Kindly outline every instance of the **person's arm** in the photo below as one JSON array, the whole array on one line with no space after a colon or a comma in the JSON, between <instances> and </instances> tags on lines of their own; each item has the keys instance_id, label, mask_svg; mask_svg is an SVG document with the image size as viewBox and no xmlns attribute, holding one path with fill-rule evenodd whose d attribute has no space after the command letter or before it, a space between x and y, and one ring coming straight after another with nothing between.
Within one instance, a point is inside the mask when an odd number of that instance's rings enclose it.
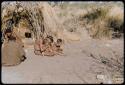
<instances>
[{"instance_id":1,"label":"person's arm","mask_svg":"<svg viewBox=\"0 0 125 85\"><path fill-rule=\"evenodd\" d=\"M6 34L4 39L8 40L8 38Z\"/></svg>"},{"instance_id":2,"label":"person's arm","mask_svg":"<svg viewBox=\"0 0 125 85\"><path fill-rule=\"evenodd\" d=\"M40 51L42 52L49 48L49 46L40 45Z\"/></svg>"},{"instance_id":3,"label":"person's arm","mask_svg":"<svg viewBox=\"0 0 125 85\"><path fill-rule=\"evenodd\" d=\"M15 38L16 36L16 39L22 42L22 41L19 35L17 35L17 34L14 30L12 34Z\"/></svg>"},{"instance_id":4,"label":"person's arm","mask_svg":"<svg viewBox=\"0 0 125 85\"><path fill-rule=\"evenodd\" d=\"M8 42L8 38L6 34L3 42L3 43L7 43Z\"/></svg>"},{"instance_id":5,"label":"person's arm","mask_svg":"<svg viewBox=\"0 0 125 85\"><path fill-rule=\"evenodd\" d=\"M53 47L54 46L48 46L48 50L51 52L54 52Z\"/></svg>"}]
</instances>

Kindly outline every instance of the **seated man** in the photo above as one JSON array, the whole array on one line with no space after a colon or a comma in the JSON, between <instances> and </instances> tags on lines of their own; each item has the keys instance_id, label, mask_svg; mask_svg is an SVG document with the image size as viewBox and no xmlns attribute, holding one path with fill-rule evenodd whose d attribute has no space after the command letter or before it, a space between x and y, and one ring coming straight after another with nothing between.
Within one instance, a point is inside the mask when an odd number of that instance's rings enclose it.
<instances>
[{"instance_id":1,"label":"seated man","mask_svg":"<svg viewBox=\"0 0 125 85\"><path fill-rule=\"evenodd\" d=\"M16 38L12 36L9 36L8 40L5 44L4 42L4 46L2 46L2 65L5 66L14 66L19 64L26 59L24 50L23 49L21 45L20 47L20 44L16 42Z\"/></svg>"}]
</instances>

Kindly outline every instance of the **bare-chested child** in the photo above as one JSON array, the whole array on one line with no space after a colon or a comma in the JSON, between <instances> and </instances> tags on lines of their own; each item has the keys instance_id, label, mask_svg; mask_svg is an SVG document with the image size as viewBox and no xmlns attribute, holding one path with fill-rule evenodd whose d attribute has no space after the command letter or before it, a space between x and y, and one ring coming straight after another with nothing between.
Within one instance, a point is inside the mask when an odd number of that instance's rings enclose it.
<instances>
[{"instance_id":1,"label":"bare-chested child","mask_svg":"<svg viewBox=\"0 0 125 85\"><path fill-rule=\"evenodd\" d=\"M53 37L49 36L45 38L43 42L44 46L42 50L42 55L45 56L54 56L55 54L53 50L52 44L53 42Z\"/></svg>"},{"instance_id":2,"label":"bare-chested child","mask_svg":"<svg viewBox=\"0 0 125 85\"><path fill-rule=\"evenodd\" d=\"M36 40L35 42L34 49L35 47L35 52L34 50L35 54L45 56L52 56L60 54L62 54L62 50L63 52L62 47L62 39L57 39L57 43L56 41L55 44L52 36L48 36L44 39Z\"/></svg>"},{"instance_id":3,"label":"bare-chested child","mask_svg":"<svg viewBox=\"0 0 125 85\"><path fill-rule=\"evenodd\" d=\"M41 50L43 49L43 38L41 37L40 39L36 39L35 41L34 48L34 53L37 55L41 55L42 54Z\"/></svg>"},{"instance_id":4,"label":"bare-chested child","mask_svg":"<svg viewBox=\"0 0 125 85\"><path fill-rule=\"evenodd\" d=\"M34 48L34 52L36 55L40 55L41 54L40 49L40 42L37 38L35 41Z\"/></svg>"},{"instance_id":5,"label":"bare-chested child","mask_svg":"<svg viewBox=\"0 0 125 85\"><path fill-rule=\"evenodd\" d=\"M57 39L57 43L56 41L53 45L53 49L56 53L57 54L62 54L63 48L62 50L62 46L63 42L62 39Z\"/></svg>"}]
</instances>

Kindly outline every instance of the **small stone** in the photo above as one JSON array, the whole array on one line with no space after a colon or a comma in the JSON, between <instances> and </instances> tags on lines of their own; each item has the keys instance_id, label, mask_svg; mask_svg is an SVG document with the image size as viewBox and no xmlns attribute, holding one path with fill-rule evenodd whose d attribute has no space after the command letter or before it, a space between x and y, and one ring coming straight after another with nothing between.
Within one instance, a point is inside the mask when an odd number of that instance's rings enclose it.
<instances>
[{"instance_id":1,"label":"small stone","mask_svg":"<svg viewBox=\"0 0 125 85\"><path fill-rule=\"evenodd\" d=\"M106 61L102 61L102 63L106 64L107 62Z\"/></svg>"},{"instance_id":2,"label":"small stone","mask_svg":"<svg viewBox=\"0 0 125 85\"><path fill-rule=\"evenodd\" d=\"M97 75L97 79L104 80L104 75Z\"/></svg>"}]
</instances>

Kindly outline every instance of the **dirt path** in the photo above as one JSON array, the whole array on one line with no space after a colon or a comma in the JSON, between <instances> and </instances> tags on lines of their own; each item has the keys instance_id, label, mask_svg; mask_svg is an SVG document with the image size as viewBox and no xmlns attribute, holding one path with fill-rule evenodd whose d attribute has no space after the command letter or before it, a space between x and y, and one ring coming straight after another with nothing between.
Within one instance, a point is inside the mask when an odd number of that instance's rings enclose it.
<instances>
[{"instance_id":1,"label":"dirt path","mask_svg":"<svg viewBox=\"0 0 125 85\"><path fill-rule=\"evenodd\" d=\"M33 51L33 48L27 48L26 51L27 60L19 65L14 67L2 67L2 79L3 83L100 83L103 81L98 80L97 77L98 74L107 75L111 76L110 70L107 70L106 65L100 62L98 62L98 58L97 55L108 56L106 57L110 56L114 57L112 53L112 50L115 50L118 55L123 57L123 40L117 40L104 42L96 40L89 39L85 39L85 40L79 42L75 42L67 44L66 45L64 49L64 53L66 53L62 56L56 56L52 57L40 56L35 55ZM102 80L105 82L103 83L108 83L107 80ZM109 76L107 79L109 80Z\"/></svg>"}]
</instances>

